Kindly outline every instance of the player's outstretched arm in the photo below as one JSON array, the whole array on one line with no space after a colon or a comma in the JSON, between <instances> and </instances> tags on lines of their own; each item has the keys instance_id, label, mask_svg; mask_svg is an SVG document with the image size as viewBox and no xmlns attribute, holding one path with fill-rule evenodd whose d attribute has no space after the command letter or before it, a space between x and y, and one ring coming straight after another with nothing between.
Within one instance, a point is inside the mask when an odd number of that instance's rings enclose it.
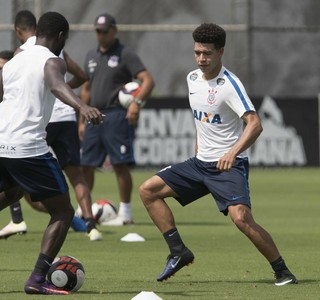
<instances>
[{"instance_id":1,"label":"player's outstretched arm","mask_svg":"<svg viewBox=\"0 0 320 300\"><path fill-rule=\"evenodd\" d=\"M66 104L71 106L80 112L80 113L87 121L95 125L100 124L103 119L101 112L97 109L93 107L88 106L82 101L79 98L72 90L69 85L65 83L64 79L64 75L66 71L66 64L62 59L58 58L51 58L47 60L44 69L44 75L45 81L49 88L52 93L59 99Z\"/></svg>"},{"instance_id":2,"label":"player's outstretched arm","mask_svg":"<svg viewBox=\"0 0 320 300\"><path fill-rule=\"evenodd\" d=\"M248 111L241 117L245 124L245 128L242 134L238 140L230 150L220 158L217 164L217 167L221 172L226 171L230 171L235 160L238 154L249 148L254 143L261 133L263 129L261 123L260 119L257 113L253 111Z\"/></svg>"},{"instance_id":3,"label":"player's outstretched arm","mask_svg":"<svg viewBox=\"0 0 320 300\"><path fill-rule=\"evenodd\" d=\"M64 59L66 63L67 68L67 72L73 75L73 77L67 82L69 86L73 89L80 87L83 83L87 81L88 79L85 73L77 63L73 60L71 58L65 50L63 50Z\"/></svg>"}]
</instances>

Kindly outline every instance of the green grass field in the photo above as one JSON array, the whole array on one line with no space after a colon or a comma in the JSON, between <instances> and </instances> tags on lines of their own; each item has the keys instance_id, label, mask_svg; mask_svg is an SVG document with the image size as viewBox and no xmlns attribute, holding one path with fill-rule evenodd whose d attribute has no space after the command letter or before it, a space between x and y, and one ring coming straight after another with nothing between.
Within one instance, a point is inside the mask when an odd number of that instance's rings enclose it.
<instances>
[{"instance_id":1,"label":"green grass field","mask_svg":"<svg viewBox=\"0 0 320 300\"><path fill-rule=\"evenodd\" d=\"M162 237L149 218L137 194L137 188L146 179L154 172L137 170L133 172L135 186L132 200L135 225L122 227L98 227L104 233L104 240L100 242L90 242L84 233L76 233L71 230L60 254L75 256L82 261L86 272L86 282L79 292L69 295L67 299L88 300L98 299L129 300L142 291L152 291L165 300L188 299L192 300L231 299L273 299L319 299L320 285L319 263L320 233L320 168L303 169L252 169L250 174L251 196L255 220L271 233L289 267L299 280L299 284L280 287L273 286L273 273L268 263L253 246L235 227L229 219L218 212L214 201L208 196L182 209L173 199L167 199L175 214L177 225L186 244L194 253L196 257L194 264L183 269L166 282L159 283L154 279L163 269L168 250ZM0 262L0 299L6 300L51 298L53 296L32 296L23 294L23 286L32 269L39 251L40 239L49 217L46 214L35 212L23 200L24 216L28 226L28 233L23 236L14 236L6 240L0 240L1 257ZM103 173L97 172L93 200L108 199L118 204L114 174L110 171ZM146 242L128 243L119 241L122 236L135 232L146 238ZM1 229L9 220L9 210L0 212L0 223ZM71 189L74 205L76 203Z\"/></svg>"}]
</instances>

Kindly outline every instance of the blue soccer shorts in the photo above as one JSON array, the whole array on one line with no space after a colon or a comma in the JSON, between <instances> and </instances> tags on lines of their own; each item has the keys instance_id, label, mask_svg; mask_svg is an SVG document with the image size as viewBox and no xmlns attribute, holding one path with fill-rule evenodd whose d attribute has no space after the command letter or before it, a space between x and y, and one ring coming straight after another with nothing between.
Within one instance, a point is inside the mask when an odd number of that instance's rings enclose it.
<instances>
[{"instance_id":1,"label":"blue soccer shorts","mask_svg":"<svg viewBox=\"0 0 320 300\"><path fill-rule=\"evenodd\" d=\"M68 186L63 173L57 161L50 152L46 154L34 157L22 158L8 158L0 157L0 192L15 186L20 186L25 191L29 193L32 201L40 201L64 193L68 191Z\"/></svg>"},{"instance_id":2,"label":"blue soccer shorts","mask_svg":"<svg viewBox=\"0 0 320 300\"><path fill-rule=\"evenodd\" d=\"M156 174L179 196L175 198L183 206L187 205L196 200L210 193L214 198L219 210L226 215L228 214L228 206L238 204L243 204L251 208L248 180L249 164L247 159L237 158L230 172L219 172L216 166L218 162L205 162L193 157L181 163L176 164L163 169Z\"/></svg>"},{"instance_id":3,"label":"blue soccer shorts","mask_svg":"<svg viewBox=\"0 0 320 300\"><path fill-rule=\"evenodd\" d=\"M108 154L112 165L123 164L128 164L132 165L135 163L133 151L134 127L127 122L126 115L127 111L125 109L116 107L104 110L101 111L105 116L102 124L95 126L91 124L87 124L82 145L81 165L86 166L100 167L103 163Z\"/></svg>"},{"instance_id":4,"label":"blue soccer shorts","mask_svg":"<svg viewBox=\"0 0 320 300\"><path fill-rule=\"evenodd\" d=\"M53 122L48 124L46 128L47 134L46 140L48 145L52 148L62 169L64 169L67 165L78 166L80 165L80 144L78 130L78 126L77 122L73 121L65 121L61 122Z\"/></svg>"}]
</instances>

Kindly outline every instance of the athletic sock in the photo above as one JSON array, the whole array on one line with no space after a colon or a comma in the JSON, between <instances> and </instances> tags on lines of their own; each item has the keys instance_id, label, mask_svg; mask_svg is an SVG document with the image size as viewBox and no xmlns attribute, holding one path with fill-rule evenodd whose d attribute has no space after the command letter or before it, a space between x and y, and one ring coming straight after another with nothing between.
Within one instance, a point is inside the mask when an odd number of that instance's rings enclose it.
<instances>
[{"instance_id":1,"label":"athletic sock","mask_svg":"<svg viewBox=\"0 0 320 300\"><path fill-rule=\"evenodd\" d=\"M18 201L10 205L11 216L13 223L18 224L22 222L23 222L23 217L22 212L21 205L19 201Z\"/></svg>"},{"instance_id":2,"label":"athletic sock","mask_svg":"<svg viewBox=\"0 0 320 300\"><path fill-rule=\"evenodd\" d=\"M185 249L186 247L182 240L178 231L177 228L174 228L164 233L163 236L166 241L168 246L170 250L171 255L181 254Z\"/></svg>"},{"instance_id":3,"label":"athletic sock","mask_svg":"<svg viewBox=\"0 0 320 300\"><path fill-rule=\"evenodd\" d=\"M96 228L96 226L95 222L93 218L85 218L84 221L86 225L87 231L87 233L90 233L91 230Z\"/></svg>"},{"instance_id":4,"label":"athletic sock","mask_svg":"<svg viewBox=\"0 0 320 300\"><path fill-rule=\"evenodd\" d=\"M278 259L273 262L270 263L272 267L272 268L275 272L279 272L285 270L287 270L288 269L286 265L284 260L283 260L281 256Z\"/></svg>"},{"instance_id":5,"label":"athletic sock","mask_svg":"<svg viewBox=\"0 0 320 300\"><path fill-rule=\"evenodd\" d=\"M40 281L39 281L41 277L44 277L44 279L54 259L44 254L40 253L39 255L33 271L32 276L34 276L35 277L37 282L42 282Z\"/></svg>"},{"instance_id":6,"label":"athletic sock","mask_svg":"<svg viewBox=\"0 0 320 300\"><path fill-rule=\"evenodd\" d=\"M119 207L118 215L122 217L123 219L127 221L128 220L132 220L131 203L128 203L120 202Z\"/></svg>"}]
</instances>

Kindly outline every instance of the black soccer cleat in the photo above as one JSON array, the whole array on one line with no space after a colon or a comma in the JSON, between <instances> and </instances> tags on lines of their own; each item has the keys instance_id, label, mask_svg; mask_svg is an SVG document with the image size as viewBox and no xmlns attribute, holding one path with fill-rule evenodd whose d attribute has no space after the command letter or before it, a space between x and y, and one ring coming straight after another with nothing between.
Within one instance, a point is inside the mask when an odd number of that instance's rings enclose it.
<instances>
[{"instance_id":1,"label":"black soccer cleat","mask_svg":"<svg viewBox=\"0 0 320 300\"><path fill-rule=\"evenodd\" d=\"M157 281L162 281L167 279L174 275L175 273L185 266L189 265L189 264L193 263L194 259L194 256L192 252L187 248L186 248L183 253L182 253L178 255L171 255L171 254L168 256L166 265L162 273L158 276Z\"/></svg>"},{"instance_id":2,"label":"black soccer cleat","mask_svg":"<svg viewBox=\"0 0 320 300\"><path fill-rule=\"evenodd\" d=\"M276 280L274 284L277 286L282 286L288 284L297 284L298 282L298 281L294 275L288 270L284 270L282 271L276 272L275 275Z\"/></svg>"},{"instance_id":3,"label":"black soccer cleat","mask_svg":"<svg viewBox=\"0 0 320 300\"><path fill-rule=\"evenodd\" d=\"M41 282L42 283L32 282L29 280L26 284L24 288L25 293L27 294L31 294L54 295L69 295L69 292L65 290L60 289L55 286L47 281Z\"/></svg>"}]
</instances>

